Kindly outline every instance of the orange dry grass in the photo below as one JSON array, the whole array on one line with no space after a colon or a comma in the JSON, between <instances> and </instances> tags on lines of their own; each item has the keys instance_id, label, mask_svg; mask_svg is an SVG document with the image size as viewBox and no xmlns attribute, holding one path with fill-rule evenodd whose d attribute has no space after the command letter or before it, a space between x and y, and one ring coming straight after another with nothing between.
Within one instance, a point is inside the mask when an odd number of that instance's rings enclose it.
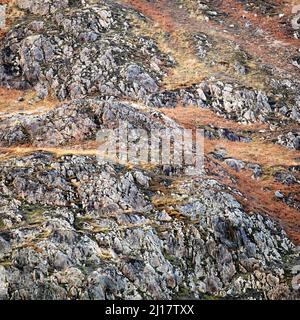
<instances>
[{"instance_id":1,"label":"orange dry grass","mask_svg":"<svg viewBox=\"0 0 300 320\"><path fill-rule=\"evenodd\" d=\"M165 108L159 109L169 117L173 119L182 125L186 127L196 127L200 126L213 125L220 128L227 128L231 130L250 131L256 131L268 128L263 124L247 125L243 125L238 123L234 121L228 120L222 117L215 114L212 110L203 108L193 107L179 107L173 108Z\"/></svg>"},{"instance_id":2,"label":"orange dry grass","mask_svg":"<svg viewBox=\"0 0 300 320\"><path fill-rule=\"evenodd\" d=\"M280 40L290 45L294 45L299 48L299 40L289 37L280 22L280 19L278 15L274 16L265 16L258 13L246 12L243 5L235 0L227 0L226 2L222 2L221 8L237 21L241 20L242 16L246 17L246 19L252 22L256 26L260 28L272 36L273 39ZM292 6L288 4L286 13L292 14ZM282 1L276 1L281 5L282 5Z\"/></svg>"},{"instance_id":3,"label":"orange dry grass","mask_svg":"<svg viewBox=\"0 0 300 320\"><path fill-rule=\"evenodd\" d=\"M175 58L176 66L170 70L163 80L162 86L166 90L170 90L182 88L187 88L195 84L202 82L206 78L210 76L214 72L210 68L206 67L205 63L201 62L197 56L195 50L194 45L190 41L184 31L173 32L173 37L172 41L167 44L164 51L171 54L171 56ZM160 41L160 46L163 47L162 43Z\"/></svg>"},{"instance_id":4,"label":"orange dry grass","mask_svg":"<svg viewBox=\"0 0 300 320\"><path fill-rule=\"evenodd\" d=\"M259 58L265 63L271 64L283 70L293 73L297 76L295 69L291 64L289 58L292 52L300 48L299 40L292 38L288 35L288 31L282 24L279 16L267 17L257 13L249 12L245 12L243 5L236 0L220 1L220 9L229 15L228 20L234 23L239 23L241 33L234 37L234 41L238 43L243 48L249 52L254 57ZM243 27L246 20L250 21L255 27L263 30L264 37L258 37L249 30ZM292 6L287 5L286 7L291 15Z\"/></svg>"},{"instance_id":5,"label":"orange dry grass","mask_svg":"<svg viewBox=\"0 0 300 320\"><path fill-rule=\"evenodd\" d=\"M211 152L217 148L225 148L228 153L228 157L232 157L238 159L248 162L257 163L264 166L268 168L273 167L283 167L294 166L299 165L299 161L296 159L300 158L300 151L288 151L285 147L271 143L267 142L259 141L254 141L250 143L237 142L233 142L226 140L211 140L205 139L205 152L207 153Z\"/></svg>"},{"instance_id":6,"label":"orange dry grass","mask_svg":"<svg viewBox=\"0 0 300 320\"><path fill-rule=\"evenodd\" d=\"M5 4L7 5L6 14L6 27L4 30L0 30L0 39L5 35L7 30L11 27L15 20L22 16L24 14L15 4L15 0L0 0L0 4Z\"/></svg>"},{"instance_id":7,"label":"orange dry grass","mask_svg":"<svg viewBox=\"0 0 300 320\"><path fill-rule=\"evenodd\" d=\"M226 39L230 40L237 44L251 55L254 61L257 61L259 66L263 62L277 67L290 72L297 76L297 72L290 62L290 57L293 51L300 48L299 40L292 38L288 30L288 17L291 13L293 5L300 4L299 0L288 0L289 3L279 0L274 0L280 4L280 13L285 13L286 15L282 20L279 16L267 17L258 13L246 11L241 1L235 0L227 0L225 1L217 1L213 2L216 7L216 11L226 13L226 21L225 25L219 23L213 20L206 23L210 30L206 33L214 36L214 39L219 41L218 50L222 47L222 39L226 41ZM249 74L245 77L239 77L249 82L250 85L255 87L262 81L255 81L255 74L261 75L263 80L265 76L257 66L253 65L249 65L254 73L253 75ZM203 18L197 10L196 2L185 1L191 13L191 19L196 18L201 26L203 23ZM220 32L216 34L216 31L228 27L231 23L239 27L236 33L231 31L223 34ZM263 30L263 36L259 36L254 32L255 28ZM245 28L244 26L246 21L250 21L254 28ZM220 55L226 58L221 48ZM214 33L220 37L215 37ZM284 25L283 21L287 22Z\"/></svg>"},{"instance_id":8,"label":"orange dry grass","mask_svg":"<svg viewBox=\"0 0 300 320\"><path fill-rule=\"evenodd\" d=\"M268 178L257 181L253 180L248 172L240 172L238 173L226 167L226 170L230 172L231 175L235 176L238 182L238 189L248 198L243 198L239 199L248 212L260 212L270 216L280 223L294 243L298 245L300 244L300 226L299 211L291 207L290 207L280 200L276 199L274 193L278 190L286 194L293 192L300 195L300 190L299 186L293 188L289 186L286 186L276 182L272 178Z\"/></svg>"},{"instance_id":9,"label":"orange dry grass","mask_svg":"<svg viewBox=\"0 0 300 320\"><path fill-rule=\"evenodd\" d=\"M164 30L168 32L172 32L176 30L176 24L173 17L166 11L164 6L163 6L165 1L164 0L159 3L150 3L145 0L124 0L121 2L129 5L135 9L143 13L143 14L159 24Z\"/></svg>"},{"instance_id":10,"label":"orange dry grass","mask_svg":"<svg viewBox=\"0 0 300 320\"><path fill-rule=\"evenodd\" d=\"M10 158L29 155L35 152L47 152L52 153L59 157L66 155L76 155L93 156L97 156L97 148L92 145L88 145L82 144L84 145L61 147L42 147L26 146L18 147L0 148L0 161L6 160Z\"/></svg>"},{"instance_id":11,"label":"orange dry grass","mask_svg":"<svg viewBox=\"0 0 300 320\"><path fill-rule=\"evenodd\" d=\"M215 70L220 67L209 67L197 57L194 45L191 40L191 35L197 32L213 33L215 36L215 30L209 28L206 24L190 18L186 10L170 0L164 0L150 3L145 0L122 0L121 2L127 4L141 12L153 21L154 25L144 24L138 21L137 26L138 33L144 33L150 36L156 40L161 50L166 53L174 57L177 63L176 67L171 70L165 78L162 85L165 89L170 90L184 87L188 87L194 84L202 81L207 77L221 70ZM227 35L223 35L225 38Z\"/></svg>"},{"instance_id":12,"label":"orange dry grass","mask_svg":"<svg viewBox=\"0 0 300 320\"><path fill-rule=\"evenodd\" d=\"M211 21L208 23L202 19L198 20L199 16L195 17L191 17L185 8L169 0L165 0L149 3L145 0L120 0L120 2L127 4L141 12L150 18L154 23L150 24L137 21L136 30L138 34L146 34L155 39L159 47L163 52L171 55L177 63L175 67L170 70L163 80L162 84L163 88L169 90L188 87L196 83L200 83L204 79L217 74L220 76L227 75L235 76L235 70L229 67L232 57L235 53L235 48L228 45L227 40L234 40L234 36L223 32L223 28ZM217 42L215 50L210 53L206 61L201 61L196 54L196 50L192 35L198 32L204 32ZM264 75L260 75L261 71L256 70L256 72L251 72L247 76L241 77L240 81L245 82L245 85L252 86L262 89L264 81L259 79ZM207 62L212 59L218 63L212 64ZM258 69L254 66L251 66L252 69ZM225 65L221 62L227 61Z\"/></svg>"},{"instance_id":13,"label":"orange dry grass","mask_svg":"<svg viewBox=\"0 0 300 320\"><path fill-rule=\"evenodd\" d=\"M290 237L296 244L300 244L300 225L299 212L295 209L276 199L274 194L278 189L285 194L292 192L296 194L300 194L300 190L299 186L293 187L284 185L274 181L273 175L265 175L262 180L256 181L251 178L252 173L245 171L237 172L220 163L230 175L236 178L238 186L232 185L237 188L248 198L241 198L240 200L247 212L259 212L267 214L280 222ZM228 151L228 156L248 162L257 163L263 166L265 171L271 170L275 167L286 167L300 164L297 160L300 156L300 151L289 151L284 147L271 143L259 141L254 141L250 143L233 142L225 140L211 140L205 139L204 147L206 155L218 148L224 148ZM263 125L257 125L245 126L222 118L217 116L210 110L198 108L177 108L173 109L163 109L164 113L172 118L185 127L192 129L204 125L212 124L218 127L222 127L229 128L233 130L252 130L257 131L263 128ZM209 162L206 166L206 170L210 173L216 172L218 169ZM223 183L232 184L228 177L220 176Z\"/></svg>"},{"instance_id":14,"label":"orange dry grass","mask_svg":"<svg viewBox=\"0 0 300 320\"><path fill-rule=\"evenodd\" d=\"M220 140L211 140L205 139L205 152L209 153L213 151L217 148L226 148L229 157L233 157L248 162L255 162L268 167L281 166L291 166L299 164L296 158L300 158L300 151L289 151L284 147L268 142L256 140L250 143L234 142L222 139ZM161 109L165 114L175 120L176 122L185 127L191 129L211 124L217 127L230 129L234 131L252 131L259 135L259 130L266 129L266 125L262 124L243 125L223 118L218 116L212 111L207 109L191 107L184 108L180 107L173 109Z\"/></svg>"},{"instance_id":15,"label":"orange dry grass","mask_svg":"<svg viewBox=\"0 0 300 320\"><path fill-rule=\"evenodd\" d=\"M139 21L137 21L135 30L138 35L142 34L147 35L156 40L158 46L161 51L173 57L176 62L176 66L169 71L163 80L162 87L167 90L170 90L180 88L187 87L200 82L211 74L211 71L199 59L196 55L195 49L189 38L189 33L182 27L175 31L169 34L159 25L150 27L149 24Z\"/></svg>"},{"instance_id":16,"label":"orange dry grass","mask_svg":"<svg viewBox=\"0 0 300 320\"><path fill-rule=\"evenodd\" d=\"M22 112L26 113L42 112L46 111L55 107L59 104L58 100L54 98L47 98L43 100L37 101L34 99L35 95L34 91L30 90L24 91L0 87L0 116L5 116ZM19 101L17 100L22 97L25 101Z\"/></svg>"}]
</instances>

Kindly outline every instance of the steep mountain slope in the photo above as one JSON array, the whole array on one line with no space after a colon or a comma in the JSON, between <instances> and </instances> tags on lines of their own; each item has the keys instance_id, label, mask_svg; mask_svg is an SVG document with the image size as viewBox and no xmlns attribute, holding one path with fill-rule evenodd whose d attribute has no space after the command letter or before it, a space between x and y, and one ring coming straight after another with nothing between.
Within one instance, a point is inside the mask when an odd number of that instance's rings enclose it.
<instances>
[{"instance_id":1,"label":"steep mountain slope","mask_svg":"<svg viewBox=\"0 0 300 320\"><path fill-rule=\"evenodd\" d=\"M298 246L300 242L300 107L299 32L296 25L297 2L273 0L264 1L134 0L25 0L6 1L7 27L1 31L0 42L0 299L157 299L194 298L299 299L299 290L292 285L293 270L300 262ZM184 129L202 129L204 136L204 171L190 176L175 164L161 165L150 163L119 163L113 158L101 159L97 157L100 130L117 128L119 122L128 121L129 128L148 132L170 130L179 133ZM137 146L142 138L135 135L132 140Z\"/></svg>"}]
</instances>

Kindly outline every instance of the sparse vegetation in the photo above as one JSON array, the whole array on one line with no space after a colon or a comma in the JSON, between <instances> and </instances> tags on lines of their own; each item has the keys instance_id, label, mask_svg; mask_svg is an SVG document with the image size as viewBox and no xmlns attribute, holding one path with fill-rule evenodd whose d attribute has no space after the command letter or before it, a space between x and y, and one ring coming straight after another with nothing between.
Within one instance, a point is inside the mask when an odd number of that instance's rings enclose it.
<instances>
[{"instance_id":1,"label":"sparse vegetation","mask_svg":"<svg viewBox=\"0 0 300 320\"><path fill-rule=\"evenodd\" d=\"M14 114L20 113L37 114L45 112L55 107L59 104L58 100L52 98L48 98L43 100L37 99L36 94L33 90L24 91L0 87L0 118L7 117Z\"/></svg>"},{"instance_id":2,"label":"sparse vegetation","mask_svg":"<svg viewBox=\"0 0 300 320\"><path fill-rule=\"evenodd\" d=\"M28 224L30 225L43 223L45 220L45 218L43 216L43 215L47 210L47 208L37 205L25 204L22 207L22 212L25 216L25 218Z\"/></svg>"},{"instance_id":3,"label":"sparse vegetation","mask_svg":"<svg viewBox=\"0 0 300 320\"><path fill-rule=\"evenodd\" d=\"M292 14L286 10L292 1L271 0L219 1L175 0L148 1L144 0L80 1L74 0L24 1L26 10L19 10L14 1L0 0L8 5L8 27L0 31L0 215L0 298L9 299L184 299L217 300L223 298L268 299L273 300L297 297L290 287L291 279L290 268L296 257L296 245L300 245L300 172L300 110L298 70L299 33L287 27ZM136 130L130 138L131 145L140 146L139 128L149 133L176 131L167 144L173 161L159 165L146 162L119 163L113 154L99 162L97 134L101 129L114 130L123 121L128 122L128 128ZM204 167L191 175L176 163L174 152L177 138L183 128L204 130ZM113 150L122 152L131 148L122 139L127 134L121 131L122 148L118 146ZM151 147L159 152L164 142L162 138L157 145L151 141Z\"/></svg>"}]
</instances>

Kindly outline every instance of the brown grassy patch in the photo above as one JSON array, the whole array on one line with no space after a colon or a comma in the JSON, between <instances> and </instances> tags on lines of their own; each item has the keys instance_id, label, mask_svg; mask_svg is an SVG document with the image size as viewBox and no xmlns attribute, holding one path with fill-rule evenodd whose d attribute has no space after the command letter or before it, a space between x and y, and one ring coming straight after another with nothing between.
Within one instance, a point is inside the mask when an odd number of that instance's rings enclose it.
<instances>
[{"instance_id":1,"label":"brown grassy patch","mask_svg":"<svg viewBox=\"0 0 300 320\"><path fill-rule=\"evenodd\" d=\"M211 74L210 70L200 61L196 55L195 49L189 38L189 34L183 29L179 29L167 35L166 31L162 29L160 25L150 26L148 23L137 21L135 31L139 35L146 35L154 39L157 43L160 50L174 58L176 62L176 66L168 71L167 75L164 78L162 84L162 88L169 90L187 87L202 81Z\"/></svg>"},{"instance_id":2,"label":"brown grassy patch","mask_svg":"<svg viewBox=\"0 0 300 320\"><path fill-rule=\"evenodd\" d=\"M276 199L274 193L278 190L286 194L290 192L300 193L300 189L299 186L292 188L279 183L270 178L266 178L258 181L252 179L250 172L243 171L238 173L226 166L226 170L238 180L238 189L244 194L246 198L240 198L239 200L244 206L247 212L259 212L270 216L281 224L295 244L300 244L300 226L299 211L285 204L283 201Z\"/></svg>"},{"instance_id":3,"label":"brown grassy patch","mask_svg":"<svg viewBox=\"0 0 300 320\"><path fill-rule=\"evenodd\" d=\"M127 4L139 11L152 20L153 24L143 23L140 20L136 22L136 32L139 34L145 34L155 39L160 49L174 58L177 63L175 68L169 71L168 75L164 79L162 85L164 89L169 90L180 88L187 87L200 82L207 77L212 75L219 71L220 66L212 67L208 67L205 62L201 61L197 56L194 44L191 40L191 35L198 32L213 32L206 23L201 24L197 20L191 19L185 9L180 7L171 1L166 0L150 3L144 0L124 0L120 2Z\"/></svg>"},{"instance_id":4,"label":"brown grassy patch","mask_svg":"<svg viewBox=\"0 0 300 320\"><path fill-rule=\"evenodd\" d=\"M234 142L223 139L217 140L213 140L205 139L205 152L209 153L213 151L217 148L226 148L229 157L233 157L248 162L255 162L268 167L281 166L291 166L299 164L296 158L300 158L300 152L298 151L287 150L285 147L264 141L256 140L250 143ZM230 120L227 120L218 116L212 111L208 109L192 107L187 107L185 108L179 107L174 109L161 109L165 114L173 119L183 126L190 129L197 128L210 124L222 128L227 128L234 131L252 131L259 135L259 131L267 128L267 126L263 124L259 124L243 125Z\"/></svg>"},{"instance_id":5,"label":"brown grassy patch","mask_svg":"<svg viewBox=\"0 0 300 320\"><path fill-rule=\"evenodd\" d=\"M211 140L205 139L205 152L208 153L218 148L225 148L228 152L228 157L232 157L238 159L248 162L257 163L263 166L268 167L281 167L294 166L299 165L299 161L297 160L300 156L300 152L298 151L287 150L285 147L271 143L260 141L254 141L250 143L237 142L233 142L225 140Z\"/></svg>"},{"instance_id":6,"label":"brown grassy patch","mask_svg":"<svg viewBox=\"0 0 300 320\"><path fill-rule=\"evenodd\" d=\"M229 0L222 2L220 8L226 12L232 18L236 21L241 21L243 16L244 17L256 26L263 30L265 32L272 36L274 40L284 41L287 45L293 45L299 48L299 40L289 37L281 22L279 15L266 16L256 12L246 11L244 5L236 0ZM276 0L274 1L286 15L292 15L292 6L296 4L296 1L290 1L289 5L287 1Z\"/></svg>"},{"instance_id":7,"label":"brown grassy patch","mask_svg":"<svg viewBox=\"0 0 300 320\"><path fill-rule=\"evenodd\" d=\"M244 206L247 212L260 212L270 216L278 221L287 232L289 236L296 244L300 244L300 226L299 211L287 205L275 197L275 193L278 189L285 194L292 192L296 194L300 194L300 186L290 187L275 181L273 175L266 175L260 180L253 180L251 177L252 173L248 171L237 172L227 166L223 163L219 163L228 173L227 177L222 174L218 174L218 168L212 165L213 161L206 164L206 170L210 173L216 172L222 182L239 189L246 196L239 199ZM225 140L211 140L205 139L205 153L208 154L218 148L224 148L228 151L228 156L248 162L257 163L263 166L265 171L272 171L274 167L286 167L300 164L296 158L300 158L300 151L289 151L284 147L267 142L259 141L254 141L250 143L233 142ZM264 125L253 125L247 126L238 124L232 121L227 120L217 116L210 110L198 108L177 108L173 109L163 109L163 112L184 126L191 129L203 125L212 124L218 127L224 127L233 130L252 130L257 131L264 128ZM238 187L228 178L231 174L237 181Z\"/></svg>"},{"instance_id":8,"label":"brown grassy patch","mask_svg":"<svg viewBox=\"0 0 300 320\"><path fill-rule=\"evenodd\" d=\"M293 50L290 49L299 49L300 47L299 40L293 38L289 35L287 30L278 15L272 16L266 16L258 13L245 11L244 6L236 0L229 0L227 1L221 1L219 9L229 15L228 20L240 25L241 34L236 35L234 40L254 56L265 62L287 71L294 73L295 69L290 63L288 58ZM263 38L258 36L245 28L243 28L245 21L250 21L255 28L258 28L263 31ZM292 5L286 4L284 5L283 10L287 15L291 15ZM283 5L283 1L276 1L281 5Z\"/></svg>"},{"instance_id":9,"label":"brown grassy patch","mask_svg":"<svg viewBox=\"0 0 300 320\"><path fill-rule=\"evenodd\" d=\"M220 116L216 115L216 113L209 109L194 107L179 107L173 108L165 108L159 109L166 115L185 127L193 128L201 126L212 125L221 128L227 128L231 130L248 131L256 131L268 128L263 124L252 124L246 125L240 124L234 121L228 120Z\"/></svg>"},{"instance_id":10,"label":"brown grassy patch","mask_svg":"<svg viewBox=\"0 0 300 320\"><path fill-rule=\"evenodd\" d=\"M16 20L24 15L24 12L17 7L15 3L17 1L13 0L0 0L0 4L4 5L5 4L7 5L6 14L6 26L4 29L0 30L0 39L2 38L15 22Z\"/></svg>"},{"instance_id":11,"label":"brown grassy patch","mask_svg":"<svg viewBox=\"0 0 300 320\"><path fill-rule=\"evenodd\" d=\"M234 40L234 36L228 33L224 33L222 27L212 21L206 22L200 14L196 17L190 16L185 7L181 7L177 4L169 0L164 0L152 3L142 0L123 0L122 2L136 9L152 20L152 24L136 21L135 31L139 34L147 35L156 40L160 49L174 58L177 63L175 67L171 69L163 80L162 87L167 90L171 90L180 88L184 88L200 82L209 77L218 75L221 79L228 76L237 77L236 72L232 66L235 61L236 51L235 46L230 43ZM206 59L202 60L197 56L196 48L192 36L199 32L203 32L210 36L215 43L214 48L208 55ZM264 83L265 75L259 70L254 62L249 62L250 72L245 76L238 75L240 82L247 86L252 86L259 89L264 89Z\"/></svg>"},{"instance_id":12,"label":"brown grassy patch","mask_svg":"<svg viewBox=\"0 0 300 320\"><path fill-rule=\"evenodd\" d=\"M0 162L11 158L24 156L29 155L35 152L47 152L52 153L59 157L66 155L74 155L97 156L97 145L95 141L91 142L87 142L80 145L75 145L63 147L40 147L28 146L0 148Z\"/></svg>"},{"instance_id":13,"label":"brown grassy patch","mask_svg":"<svg viewBox=\"0 0 300 320\"><path fill-rule=\"evenodd\" d=\"M155 3L155 4L151 2L150 3L144 0L123 0L122 3L130 5L132 7L159 24L164 30L168 32L172 32L176 30L176 24L172 16L164 9L166 8L162 6L165 1L158 1L161 3Z\"/></svg>"},{"instance_id":14,"label":"brown grassy patch","mask_svg":"<svg viewBox=\"0 0 300 320\"><path fill-rule=\"evenodd\" d=\"M23 91L19 90L11 89L0 87L0 115L2 118L5 114L9 115L19 113L21 112L26 113L31 113L44 112L49 110L59 105L59 101L55 98L50 97L43 100L37 100L35 92L32 90ZM22 97L23 101L17 101Z\"/></svg>"}]
</instances>

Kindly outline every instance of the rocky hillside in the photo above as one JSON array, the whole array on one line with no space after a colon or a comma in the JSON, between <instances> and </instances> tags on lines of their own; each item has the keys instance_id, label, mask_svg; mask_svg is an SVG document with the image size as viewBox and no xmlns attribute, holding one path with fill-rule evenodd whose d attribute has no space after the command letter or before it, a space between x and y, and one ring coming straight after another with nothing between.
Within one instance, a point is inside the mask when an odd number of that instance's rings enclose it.
<instances>
[{"instance_id":1,"label":"rocky hillside","mask_svg":"<svg viewBox=\"0 0 300 320\"><path fill-rule=\"evenodd\" d=\"M6 23L0 35L0 299L300 299L295 280L295 267L300 265L300 90L300 50L299 5L294 0L227 0L0 0L0 8L6 11ZM164 165L149 163L120 163L112 159L99 159L96 152L99 145L98 132L103 129L116 129L120 121L126 121L131 129L147 131L172 129L179 133L184 129L202 129L204 137L204 171L194 176L188 175L174 164Z\"/></svg>"}]
</instances>

